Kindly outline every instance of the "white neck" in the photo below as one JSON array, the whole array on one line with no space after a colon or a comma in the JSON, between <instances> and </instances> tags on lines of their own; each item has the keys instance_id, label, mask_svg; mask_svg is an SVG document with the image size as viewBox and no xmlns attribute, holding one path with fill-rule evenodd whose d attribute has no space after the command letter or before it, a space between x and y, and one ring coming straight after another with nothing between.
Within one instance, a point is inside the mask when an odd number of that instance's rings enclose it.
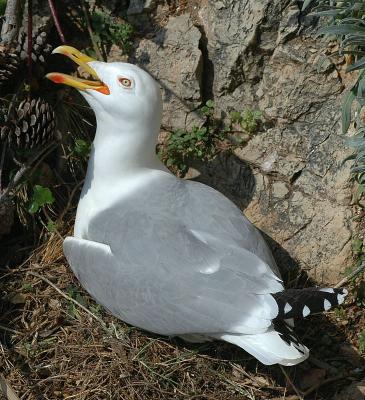
<instances>
[{"instance_id":1,"label":"white neck","mask_svg":"<svg viewBox=\"0 0 365 400\"><path fill-rule=\"evenodd\" d=\"M157 169L166 170L164 166L157 157L155 149L159 126L134 126L132 122L129 125L125 123L118 125L118 121L107 116L97 118L97 129L90 156L86 180L97 186L113 185L121 179L142 169Z\"/></svg>"}]
</instances>

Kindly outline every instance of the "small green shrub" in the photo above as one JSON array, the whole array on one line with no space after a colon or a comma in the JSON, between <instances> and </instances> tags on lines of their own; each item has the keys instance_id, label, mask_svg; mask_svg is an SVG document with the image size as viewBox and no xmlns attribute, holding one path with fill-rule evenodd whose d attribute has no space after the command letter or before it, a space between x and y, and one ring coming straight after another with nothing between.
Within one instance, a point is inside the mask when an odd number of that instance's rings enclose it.
<instances>
[{"instance_id":1,"label":"small green shrub","mask_svg":"<svg viewBox=\"0 0 365 400\"><path fill-rule=\"evenodd\" d=\"M245 109L245 110L241 112L235 111L231 111L230 116L231 121L231 125L234 124L239 124L245 132L252 134L256 132L259 128L260 123L262 120L262 112L258 110Z\"/></svg>"},{"instance_id":2,"label":"small green shrub","mask_svg":"<svg viewBox=\"0 0 365 400\"><path fill-rule=\"evenodd\" d=\"M215 106L213 100L208 100L199 110L201 114L206 117L206 123L200 127L195 126L188 130L178 129L171 132L164 147L159 152L160 157L165 163L170 168L175 172L184 176L188 169L188 159L195 159L205 161L211 159L219 152L221 147L228 148L235 146L244 144L247 140L240 136L241 133L251 135L259 130L262 119L262 113L257 110L246 109L242 112L232 111L229 116L228 125L224 125L222 120L214 118Z\"/></svg>"},{"instance_id":3,"label":"small green shrub","mask_svg":"<svg viewBox=\"0 0 365 400\"><path fill-rule=\"evenodd\" d=\"M91 22L95 40L99 48L113 44L119 45L123 50L125 54L129 54L132 48L132 42L134 30L132 25L127 22L122 22L118 21L102 9L95 9L91 14Z\"/></svg>"}]
</instances>

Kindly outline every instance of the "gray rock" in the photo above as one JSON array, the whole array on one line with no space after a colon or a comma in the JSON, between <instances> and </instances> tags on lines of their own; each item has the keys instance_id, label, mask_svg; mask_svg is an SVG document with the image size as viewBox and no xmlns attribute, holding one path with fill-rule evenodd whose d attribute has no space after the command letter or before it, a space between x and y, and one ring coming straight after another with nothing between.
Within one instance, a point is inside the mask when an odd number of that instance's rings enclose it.
<instances>
[{"instance_id":1,"label":"gray rock","mask_svg":"<svg viewBox=\"0 0 365 400\"><path fill-rule=\"evenodd\" d=\"M333 63L328 57L324 63L320 58L326 44L322 39L297 37L299 11L297 6L280 1L235 1L226 0L223 8L210 0L199 12L206 35L208 56L214 67L214 80L212 88L218 115L225 115L230 109L259 108L274 127L253 137L246 146L235 150L234 154L244 162L243 171L247 171L247 163L251 166L255 184L252 191L239 191L241 198L235 200L237 204L248 205L245 212L252 221L273 239L274 249L279 259L288 259L282 254L289 254L313 277L319 281L336 282L351 258L351 236L356 227L352 220L351 198L352 186L349 180L349 165L343 165L342 161L348 154L340 134L340 102L343 86ZM207 175L220 175L219 171L213 172L210 165L201 169L200 179L221 189L235 186L245 188L236 178L241 175L236 171L239 163L235 162L233 174L226 170L225 182L217 182L217 178L206 179Z\"/></svg>"},{"instance_id":2,"label":"gray rock","mask_svg":"<svg viewBox=\"0 0 365 400\"><path fill-rule=\"evenodd\" d=\"M157 5L157 1L155 0L131 0L127 11L127 15L131 16L132 15L137 15L146 12L151 11Z\"/></svg>"},{"instance_id":3,"label":"gray rock","mask_svg":"<svg viewBox=\"0 0 365 400\"><path fill-rule=\"evenodd\" d=\"M244 106L249 107L255 104L255 98L256 86L262 75L263 66L268 57L275 48L278 35L278 29L281 18L281 10L288 1L252 0L237 1L233 0L227 0L220 2L210 0L205 2L205 6L200 9L199 14L206 36L208 57L214 65L214 79L211 90L214 94L214 100L219 109L225 113L232 109L236 109ZM262 40L264 44L262 48L258 45ZM224 8L219 4L224 2Z\"/></svg>"},{"instance_id":4,"label":"gray rock","mask_svg":"<svg viewBox=\"0 0 365 400\"><path fill-rule=\"evenodd\" d=\"M195 110L201 105L202 99L201 94L202 66L202 54L199 48L201 36L199 29L195 27L191 18L187 15L170 18L166 27L153 40L145 39L141 41L135 55L137 63L150 72L159 82L162 86L164 106L163 125L166 130L179 128L186 129L195 125L200 126L204 120Z\"/></svg>"},{"instance_id":5,"label":"gray rock","mask_svg":"<svg viewBox=\"0 0 365 400\"><path fill-rule=\"evenodd\" d=\"M283 14L279 27L279 33L277 39L277 44L283 44L297 32L299 28L299 22L298 17L299 19L300 11L298 5L294 4L286 8Z\"/></svg>"}]
</instances>

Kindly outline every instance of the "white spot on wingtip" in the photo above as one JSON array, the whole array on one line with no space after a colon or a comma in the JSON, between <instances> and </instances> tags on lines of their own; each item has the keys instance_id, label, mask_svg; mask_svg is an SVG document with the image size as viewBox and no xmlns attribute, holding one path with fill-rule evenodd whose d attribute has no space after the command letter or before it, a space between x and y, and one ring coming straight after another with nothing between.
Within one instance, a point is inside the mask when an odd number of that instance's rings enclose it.
<instances>
[{"instance_id":1,"label":"white spot on wingtip","mask_svg":"<svg viewBox=\"0 0 365 400\"><path fill-rule=\"evenodd\" d=\"M344 301L346 295L344 294L338 294L337 297L338 304L342 304Z\"/></svg>"},{"instance_id":2,"label":"white spot on wingtip","mask_svg":"<svg viewBox=\"0 0 365 400\"><path fill-rule=\"evenodd\" d=\"M288 303L286 303L284 309L284 313L286 314L292 310L292 306Z\"/></svg>"},{"instance_id":3,"label":"white spot on wingtip","mask_svg":"<svg viewBox=\"0 0 365 400\"><path fill-rule=\"evenodd\" d=\"M329 310L332 306L330 302L326 299L324 301L324 309L325 311Z\"/></svg>"},{"instance_id":4,"label":"white spot on wingtip","mask_svg":"<svg viewBox=\"0 0 365 400\"><path fill-rule=\"evenodd\" d=\"M303 317L305 317L309 315L310 314L310 310L309 307L305 306L304 306L303 310L302 314L303 312Z\"/></svg>"}]
</instances>

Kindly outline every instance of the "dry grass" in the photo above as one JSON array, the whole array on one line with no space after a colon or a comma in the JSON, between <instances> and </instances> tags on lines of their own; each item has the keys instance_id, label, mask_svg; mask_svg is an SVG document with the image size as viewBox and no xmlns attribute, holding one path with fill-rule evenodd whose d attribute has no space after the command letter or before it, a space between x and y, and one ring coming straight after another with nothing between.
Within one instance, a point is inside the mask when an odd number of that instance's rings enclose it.
<instances>
[{"instance_id":1,"label":"dry grass","mask_svg":"<svg viewBox=\"0 0 365 400\"><path fill-rule=\"evenodd\" d=\"M129 326L109 315L96 304L81 288L65 262L62 252L62 238L53 234L46 244L37 249L23 265L2 272L0 283L2 302L1 306L0 331L1 345L0 349L1 371L21 400L40 399L144 399L283 399L292 400L300 398L299 388L310 393L304 398L331 399L337 388L348 384L348 377L353 378L362 371L360 366L354 368L353 363L363 361L355 352L347 356L341 353L341 342L356 342L346 326L352 323L363 323L353 305L347 312L347 317L353 320L342 326L332 314L332 323L323 317L313 317L311 323L303 323L301 331L308 346L314 347L315 356L323 361L307 362L296 368L286 369L298 393L292 388L279 367L268 368L261 365L240 349L224 343L211 343L203 345L188 345L177 340L158 337ZM315 380L308 385L308 375L319 370L323 371L320 380ZM328 343L317 339L327 333ZM332 385L321 385L327 378Z\"/></svg>"}]
</instances>

